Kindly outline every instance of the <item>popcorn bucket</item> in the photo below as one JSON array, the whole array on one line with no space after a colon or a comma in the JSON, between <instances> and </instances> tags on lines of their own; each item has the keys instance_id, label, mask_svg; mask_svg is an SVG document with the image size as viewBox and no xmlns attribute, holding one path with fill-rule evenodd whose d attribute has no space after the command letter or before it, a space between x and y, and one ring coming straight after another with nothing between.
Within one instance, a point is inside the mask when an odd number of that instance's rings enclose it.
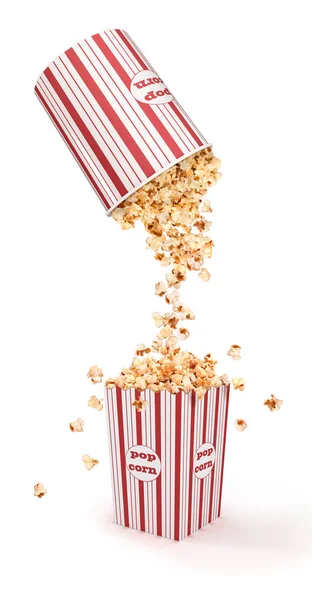
<instances>
[{"instance_id":1,"label":"popcorn bucket","mask_svg":"<svg viewBox=\"0 0 320 600\"><path fill-rule=\"evenodd\" d=\"M149 390L143 392L133 389L123 390L117 387L106 390L106 402L114 502L115 520L117 524L179 541L220 517L229 396L230 386L208 389L203 400L199 400L194 392L173 394L166 391L155 393ZM132 404L138 397L148 403L146 408L138 412Z\"/></svg>"},{"instance_id":2,"label":"popcorn bucket","mask_svg":"<svg viewBox=\"0 0 320 600\"><path fill-rule=\"evenodd\" d=\"M201 134L175 99L163 81L154 70L126 32L116 29L91 36L67 50L52 62L39 77L35 87L37 96L99 197L108 214L119 204L147 182L183 159L210 145Z\"/></svg>"}]
</instances>

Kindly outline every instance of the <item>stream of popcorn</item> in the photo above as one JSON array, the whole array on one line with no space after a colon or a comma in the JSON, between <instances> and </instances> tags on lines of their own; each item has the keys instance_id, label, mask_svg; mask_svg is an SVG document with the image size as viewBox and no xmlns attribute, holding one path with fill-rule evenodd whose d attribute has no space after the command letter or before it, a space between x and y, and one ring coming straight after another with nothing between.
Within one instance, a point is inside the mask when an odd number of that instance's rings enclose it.
<instances>
[{"instance_id":1,"label":"stream of popcorn","mask_svg":"<svg viewBox=\"0 0 320 600\"><path fill-rule=\"evenodd\" d=\"M110 388L116 386L125 389L132 387L141 390L149 389L155 391L167 390L172 393L195 391L200 399L204 397L207 389L229 384L227 375L217 376L215 369L216 363L211 354L206 354L203 359L196 357L193 353L181 349L179 344L190 336L186 323L196 317L191 308L184 304L180 297L180 287L187 277L189 271L195 271L203 282L209 281L210 275L203 262L212 256L213 241L208 234L211 224L203 215L212 211L209 201L203 199L208 189L218 181L220 162L213 154L210 148L206 148L182 161L157 177L137 191L112 212L112 216L124 230L132 228L140 220L148 234L147 247L153 250L155 259L167 270L164 280L155 284L155 294L163 298L168 308L163 314L156 312L152 313L155 326L160 330L149 346L139 344L131 364L128 368L124 368L116 378L106 380L106 386Z\"/></svg>"}]
</instances>

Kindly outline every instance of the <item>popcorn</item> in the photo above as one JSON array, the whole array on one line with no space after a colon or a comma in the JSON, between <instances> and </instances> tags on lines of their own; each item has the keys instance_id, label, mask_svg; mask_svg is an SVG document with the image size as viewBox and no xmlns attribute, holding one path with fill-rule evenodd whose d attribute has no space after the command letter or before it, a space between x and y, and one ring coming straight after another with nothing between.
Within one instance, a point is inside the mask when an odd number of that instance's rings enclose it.
<instances>
[{"instance_id":1,"label":"popcorn","mask_svg":"<svg viewBox=\"0 0 320 600\"><path fill-rule=\"evenodd\" d=\"M213 386L230 385L226 375L219 377L215 371L216 362L209 353L203 360L188 352L181 350L178 344L189 338L189 330L180 322L195 319L194 311L182 302L178 291L190 271L195 271L204 282L210 279L209 271L203 266L205 259L212 256L213 241L207 234L212 224L200 214L213 212L209 201L202 201L209 187L218 181L220 161L213 156L211 149L206 148L175 165L139 189L110 214L125 230L133 227L137 221L141 220L148 235L146 240L147 248L153 250L155 259L163 266L171 268L165 275L165 280L155 284L155 294L163 298L170 307L172 312L161 314L157 312L152 313L155 326L160 330L149 348L140 343L130 367L122 370L118 377L106 381L106 387L116 385L123 389L133 388L141 390L150 389L156 392L166 390L174 394L181 390L186 392L195 390L199 398L203 398L207 389Z\"/></svg>"},{"instance_id":2,"label":"popcorn","mask_svg":"<svg viewBox=\"0 0 320 600\"><path fill-rule=\"evenodd\" d=\"M84 465L87 470L91 470L95 465L99 464L99 461L90 457L90 456L86 454L82 456L82 459L84 463Z\"/></svg>"},{"instance_id":3,"label":"popcorn","mask_svg":"<svg viewBox=\"0 0 320 600\"><path fill-rule=\"evenodd\" d=\"M166 285L162 282L160 282L155 285L155 291L156 295L163 296L165 295L167 291L168 291Z\"/></svg>"},{"instance_id":4,"label":"popcorn","mask_svg":"<svg viewBox=\"0 0 320 600\"><path fill-rule=\"evenodd\" d=\"M102 369L95 365L96 366L91 367L87 375L87 377L91 379L91 381L93 384L100 383L102 382L103 374Z\"/></svg>"},{"instance_id":5,"label":"popcorn","mask_svg":"<svg viewBox=\"0 0 320 600\"><path fill-rule=\"evenodd\" d=\"M148 406L148 402L139 397L132 403L132 407L133 406L136 408L137 412L141 412L142 410L146 410L147 406Z\"/></svg>"},{"instance_id":6,"label":"popcorn","mask_svg":"<svg viewBox=\"0 0 320 600\"><path fill-rule=\"evenodd\" d=\"M69 423L69 427L72 432L83 432L84 421L80 418L79 417L76 421L72 422Z\"/></svg>"},{"instance_id":7,"label":"popcorn","mask_svg":"<svg viewBox=\"0 0 320 600\"><path fill-rule=\"evenodd\" d=\"M107 389L111 389L114 388L116 384L115 385L115 380L113 379L110 379L106 380L105 384Z\"/></svg>"},{"instance_id":8,"label":"popcorn","mask_svg":"<svg viewBox=\"0 0 320 600\"><path fill-rule=\"evenodd\" d=\"M47 490L45 489L43 484L39 482L40 483L38 483L34 485L34 496L41 498L45 495L47 494Z\"/></svg>"},{"instance_id":9,"label":"popcorn","mask_svg":"<svg viewBox=\"0 0 320 600\"><path fill-rule=\"evenodd\" d=\"M143 344L139 344L136 350L136 355L138 356L142 356L151 352L151 349L147 347Z\"/></svg>"},{"instance_id":10,"label":"popcorn","mask_svg":"<svg viewBox=\"0 0 320 600\"><path fill-rule=\"evenodd\" d=\"M204 213L208 212L210 213L212 212L212 208L209 200L205 200L202 205L202 212Z\"/></svg>"},{"instance_id":11,"label":"popcorn","mask_svg":"<svg viewBox=\"0 0 320 600\"><path fill-rule=\"evenodd\" d=\"M159 312L156 312L152 313L152 318L153 316L155 326L159 328L160 327L162 327L164 320L162 316L161 316Z\"/></svg>"},{"instance_id":12,"label":"popcorn","mask_svg":"<svg viewBox=\"0 0 320 600\"><path fill-rule=\"evenodd\" d=\"M97 398L95 395L92 395L88 401L88 406L98 410L99 411L101 411L103 408L102 400Z\"/></svg>"},{"instance_id":13,"label":"popcorn","mask_svg":"<svg viewBox=\"0 0 320 600\"><path fill-rule=\"evenodd\" d=\"M233 378L232 381L234 389L234 390L238 390L243 391L245 390L245 380L242 378Z\"/></svg>"},{"instance_id":14,"label":"popcorn","mask_svg":"<svg viewBox=\"0 0 320 600\"><path fill-rule=\"evenodd\" d=\"M133 385L136 389L145 390L147 386L146 380L142 377L137 377L134 382ZM128 382L131 383L131 382L132 381Z\"/></svg>"},{"instance_id":15,"label":"popcorn","mask_svg":"<svg viewBox=\"0 0 320 600\"><path fill-rule=\"evenodd\" d=\"M220 377L222 384L223 385L227 386L231 383L230 382L227 375L225 374Z\"/></svg>"},{"instance_id":16,"label":"popcorn","mask_svg":"<svg viewBox=\"0 0 320 600\"><path fill-rule=\"evenodd\" d=\"M278 399L273 395L275 394L271 394L271 398L266 400L264 403L264 405L268 407L271 412L280 410L281 406L282 406L283 402L282 400Z\"/></svg>"},{"instance_id":17,"label":"popcorn","mask_svg":"<svg viewBox=\"0 0 320 600\"><path fill-rule=\"evenodd\" d=\"M180 350L177 346L178 340L177 336L170 336L166 341L166 345L161 347L161 358L156 358L152 355L134 358L129 368L122 371L120 375L114 380L121 389L128 389L130 386L140 390L150 389L156 392L164 390L168 390L172 393L177 393L181 391L187 392L191 390L195 390L197 394L203 397L206 391L212 387L219 387L222 385L228 385L229 381L226 375L220 377L216 375L215 370L216 363L211 354L207 354L204 359L200 359L190 352ZM107 388L110 380L106 380Z\"/></svg>"},{"instance_id":18,"label":"popcorn","mask_svg":"<svg viewBox=\"0 0 320 600\"><path fill-rule=\"evenodd\" d=\"M178 338L182 340L186 340L189 337L190 333L186 328L180 328L178 331Z\"/></svg>"},{"instance_id":19,"label":"popcorn","mask_svg":"<svg viewBox=\"0 0 320 600\"><path fill-rule=\"evenodd\" d=\"M242 432L247 428L247 424L245 420L241 419L237 419L235 422L235 427L237 431Z\"/></svg>"},{"instance_id":20,"label":"popcorn","mask_svg":"<svg viewBox=\"0 0 320 600\"><path fill-rule=\"evenodd\" d=\"M231 357L232 359L237 360L241 359L240 352L241 350L241 346L236 345L232 345L229 350L227 354L227 355Z\"/></svg>"},{"instance_id":21,"label":"popcorn","mask_svg":"<svg viewBox=\"0 0 320 600\"><path fill-rule=\"evenodd\" d=\"M166 294L165 297L165 301L169 304L174 304L178 302L179 298L179 292L175 290L174 292L170 294Z\"/></svg>"},{"instance_id":22,"label":"popcorn","mask_svg":"<svg viewBox=\"0 0 320 600\"><path fill-rule=\"evenodd\" d=\"M198 276L200 278L205 282L209 281L210 277L210 273L208 272L206 268L202 268Z\"/></svg>"}]
</instances>

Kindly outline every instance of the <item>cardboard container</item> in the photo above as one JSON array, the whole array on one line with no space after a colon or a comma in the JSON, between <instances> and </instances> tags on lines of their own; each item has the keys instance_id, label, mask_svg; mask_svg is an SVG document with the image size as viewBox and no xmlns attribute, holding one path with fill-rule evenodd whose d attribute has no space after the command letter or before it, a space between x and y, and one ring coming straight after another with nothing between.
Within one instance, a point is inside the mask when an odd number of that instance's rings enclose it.
<instances>
[{"instance_id":1,"label":"cardboard container","mask_svg":"<svg viewBox=\"0 0 320 600\"><path fill-rule=\"evenodd\" d=\"M143 185L181 160L210 145L202 135L175 99L167 87L125 31L114 29L91 36L70 48L55 59L41 74L35 86L36 94L109 214L120 203Z\"/></svg>"},{"instance_id":2,"label":"cardboard container","mask_svg":"<svg viewBox=\"0 0 320 600\"><path fill-rule=\"evenodd\" d=\"M209 389L203 400L199 400L194 393L181 393L174 395L167 392L155 393L148 390L141 392L137 390L106 389L106 408L109 438L115 517L115 523L179 541L220 517L228 407L230 386ZM138 396L149 402L145 410L139 412L131 405Z\"/></svg>"}]
</instances>

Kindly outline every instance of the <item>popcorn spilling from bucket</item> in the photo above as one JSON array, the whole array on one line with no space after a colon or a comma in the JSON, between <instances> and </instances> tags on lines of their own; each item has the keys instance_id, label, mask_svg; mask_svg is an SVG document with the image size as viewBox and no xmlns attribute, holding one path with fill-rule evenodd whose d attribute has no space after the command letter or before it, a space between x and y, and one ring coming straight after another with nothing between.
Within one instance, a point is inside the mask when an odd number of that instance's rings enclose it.
<instances>
[{"instance_id":1,"label":"popcorn spilling from bucket","mask_svg":"<svg viewBox=\"0 0 320 600\"><path fill-rule=\"evenodd\" d=\"M204 263L212 256L214 244L210 236L212 205L206 197L207 192L220 178L220 161L214 156L211 147L126 32L115 28L94 35L70 48L51 63L39 77L35 89L38 98L66 143L107 211L123 230L132 229L138 221L142 223L147 234L146 245L165 272L161 281L155 282L155 295L164 302L164 310L151 313L155 332L148 344L139 342L130 364L114 377L104 380L103 370L97 365L91 367L86 375L94 386L104 384L106 402L94 394L86 402L88 408L107 414L112 471L117 473L117 490L113 479L116 523L179 540L220 516L222 486L230 384L228 375L217 372L217 362L210 352L201 358L182 347L190 338L189 322L195 321L196 314L180 295L182 286L189 276L196 275L200 286L210 281L211 275ZM68 425L72 433L84 432L73 440L85 441L84 421L80 416ZM230 379L240 401L246 388L245 379L238 374ZM90 472L100 462L88 454L82 454L84 468ZM278 411L283 403L273 395L263 403L272 412ZM241 360L241 347L233 343L226 354L234 361ZM42 483L34 485L34 495L41 498L48 492ZM244 417L235 421L236 432L243 432L248 428ZM137 483L135 494L130 492Z\"/></svg>"},{"instance_id":2,"label":"popcorn spilling from bucket","mask_svg":"<svg viewBox=\"0 0 320 600\"><path fill-rule=\"evenodd\" d=\"M219 172L220 162L208 147L185 159L148 183L123 202L111 215L120 225L125 230L132 228L138 221L142 222L148 235L146 242L148 248L154 252L154 258L166 269L165 280L155 283L155 294L164 299L171 311L162 313L156 312L152 313L154 324L159 330L149 347L140 343L130 366L123 369L117 377L106 379L107 389L117 386L123 389L133 388L158 392L166 390L173 394L195 391L200 400L209 388L224 385L223 380L216 372L217 361L208 353L201 359L190 352L181 349L180 344L189 338L189 331L184 323L195 319L195 314L181 299L179 290L190 272L196 272L205 283L210 280L210 274L204 266L204 261L212 256L213 241L208 234L212 223L200 214L203 205L205 212L212 212L211 207L207 201L202 205L203 199L209 188L217 182L221 176Z\"/></svg>"}]
</instances>

